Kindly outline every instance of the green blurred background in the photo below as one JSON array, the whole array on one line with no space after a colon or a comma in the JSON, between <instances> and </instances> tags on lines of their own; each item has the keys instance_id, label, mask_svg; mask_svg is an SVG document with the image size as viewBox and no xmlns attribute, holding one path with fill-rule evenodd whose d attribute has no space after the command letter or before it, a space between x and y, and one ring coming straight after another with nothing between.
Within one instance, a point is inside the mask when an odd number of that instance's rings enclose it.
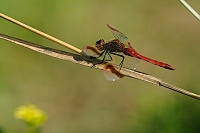
<instances>
[{"instance_id":1,"label":"green blurred background","mask_svg":"<svg viewBox=\"0 0 200 133\"><path fill-rule=\"evenodd\" d=\"M44 111L48 114L48 119L43 128L43 133L134 133L144 133L148 132L159 133L177 133L200 132L200 103L199 101L167 89L134 79L124 78L116 82L110 82L105 79L101 71L44 55L6 41L0 39L0 127L7 133L18 132L22 133L25 129L25 124L18 120L14 119L13 114L16 107L25 104L34 104ZM107 23L115 26L127 36L137 51L145 56L168 63L176 69L175 71L169 71L141 60L137 70L148 73L160 78L164 81L199 94L200 78L200 36L199 21L194 17L182 6L178 0L169 0L165 1L157 0L112 0L50 0L0 0L0 6L1 12L22 22L67 42L81 49L85 46L94 44L97 40L102 39L109 40L114 38L106 26ZM46 46L68 51L69 50L9 22L0 18L0 32L9 35ZM187 0L200 13L200 0Z\"/></svg>"}]
</instances>

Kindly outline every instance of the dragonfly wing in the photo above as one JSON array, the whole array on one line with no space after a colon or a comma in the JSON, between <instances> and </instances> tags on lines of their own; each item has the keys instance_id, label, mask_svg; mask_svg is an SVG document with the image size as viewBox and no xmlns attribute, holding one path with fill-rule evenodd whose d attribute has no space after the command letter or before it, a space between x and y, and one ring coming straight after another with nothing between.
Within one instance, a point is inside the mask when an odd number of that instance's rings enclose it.
<instances>
[{"instance_id":1,"label":"dragonfly wing","mask_svg":"<svg viewBox=\"0 0 200 133\"><path fill-rule=\"evenodd\" d=\"M139 64L140 60L137 58L133 56L129 56L124 54L124 53L117 52L117 55L115 55L111 54L112 58L113 59L109 62L116 65L120 65L121 63L122 67L128 68L134 70L136 69ZM125 58L124 59L124 61L123 59L122 57L120 57L122 56ZM121 55L121 56L118 56L120 55ZM122 59L123 61L122 63Z\"/></svg>"},{"instance_id":2,"label":"dragonfly wing","mask_svg":"<svg viewBox=\"0 0 200 133\"><path fill-rule=\"evenodd\" d=\"M115 81L120 79L124 77L124 75L120 73L120 68L115 68L113 64L108 63L104 66L103 71L103 73L105 78L110 81ZM138 59L134 57L128 57L128 56L124 59L123 66L123 67L133 69L131 70L135 70L137 67L139 63L139 59Z\"/></svg>"},{"instance_id":3,"label":"dragonfly wing","mask_svg":"<svg viewBox=\"0 0 200 133\"><path fill-rule=\"evenodd\" d=\"M82 51L83 54L87 56L95 57L99 57L101 55L101 51L98 50L95 46L96 45L93 45L89 46L85 46Z\"/></svg>"},{"instance_id":4,"label":"dragonfly wing","mask_svg":"<svg viewBox=\"0 0 200 133\"><path fill-rule=\"evenodd\" d=\"M116 68L113 64L117 65L121 64L122 59L115 55L112 55L113 60L110 61L110 63L108 63L104 66L103 73L106 79L110 81L115 81L121 79L123 76L124 78L124 75L120 73L120 67ZM130 56L125 56L124 59L122 66L123 67L128 68L134 70L136 69L138 65L140 60L137 58Z\"/></svg>"},{"instance_id":5,"label":"dragonfly wing","mask_svg":"<svg viewBox=\"0 0 200 133\"><path fill-rule=\"evenodd\" d=\"M124 67L134 70L137 68L140 62L140 60L138 58L130 56L126 56L124 60L123 67Z\"/></svg>"},{"instance_id":6,"label":"dragonfly wing","mask_svg":"<svg viewBox=\"0 0 200 133\"><path fill-rule=\"evenodd\" d=\"M108 27L111 31L114 37L122 42L126 41L128 38L121 32L114 27L108 24L107 25Z\"/></svg>"},{"instance_id":7,"label":"dragonfly wing","mask_svg":"<svg viewBox=\"0 0 200 133\"><path fill-rule=\"evenodd\" d=\"M123 77L124 77L124 75L120 73L120 71L115 68L114 65L113 65L109 63L108 63L104 66L103 71L103 73L105 78L110 81L114 81L118 80Z\"/></svg>"}]
</instances>

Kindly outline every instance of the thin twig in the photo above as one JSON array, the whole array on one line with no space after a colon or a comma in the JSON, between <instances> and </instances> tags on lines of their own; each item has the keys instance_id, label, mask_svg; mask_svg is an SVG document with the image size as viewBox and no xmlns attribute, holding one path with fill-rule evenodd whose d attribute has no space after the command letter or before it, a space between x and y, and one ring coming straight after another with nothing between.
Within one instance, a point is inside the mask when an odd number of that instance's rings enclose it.
<instances>
[{"instance_id":1,"label":"thin twig","mask_svg":"<svg viewBox=\"0 0 200 133\"><path fill-rule=\"evenodd\" d=\"M200 16L188 3L184 0L180 0L180 2L193 14L200 22Z\"/></svg>"},{"instance_id":2,"label":"thin twig","mask_svg":"<svg viewBox=\"0 0 200 133\"><path fill-rule=\"evenodd\" d=\"M85 66L92 67L98 69L103 69L104 65L105 67L106 62L100 64L97 62L101 62L101 60L88 58L88 57L71 53L55 49L43 46L29 42L19 39L5 35L0 33L0 39L6 40L17 44L28 48L38 52L61 59L70 61L74 63L80 64ZM190 92L180 88L164 82L157 78L151 75L137 71L125 68L122 67L120 71L120 73L121 73L126 76L148 82L156 85L161 86L183 94L199 100L200 100L200 95ZM120 67L115 65L116 69Z\"/></svg>"},{"instance_id":3,"label":"thin twig","mask_svg":"<svg viewBox=\"0 0 200 133\"><path fill-rule=\"evenodd\" d=\"M9 21L22 27L35 33L52 41L71 50L79 54L83 53L81 52L83 51L67 43L60 40L45 33L38 30L23 23L16 20L1 13L0 12L0 17L1 17Z\"/></svg>"}]
</instances>

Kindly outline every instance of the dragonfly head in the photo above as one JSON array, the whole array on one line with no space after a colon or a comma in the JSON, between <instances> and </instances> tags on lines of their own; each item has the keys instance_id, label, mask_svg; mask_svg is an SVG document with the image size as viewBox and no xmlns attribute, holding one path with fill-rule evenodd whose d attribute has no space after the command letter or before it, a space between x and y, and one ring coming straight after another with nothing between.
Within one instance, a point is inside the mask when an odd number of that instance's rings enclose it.
<instances>
[{"instance_id":1,"label":"dragonfly head","mask_svg":"<svg viewBox=\"0 0 200 133\"><path fill-rule=\"evenodd\" d=\"M95 47L96 46L98 50L103 51L105 46L105 41L102 39L98 40L100 41L96 41Z\"/></svg>"}]
</instances>

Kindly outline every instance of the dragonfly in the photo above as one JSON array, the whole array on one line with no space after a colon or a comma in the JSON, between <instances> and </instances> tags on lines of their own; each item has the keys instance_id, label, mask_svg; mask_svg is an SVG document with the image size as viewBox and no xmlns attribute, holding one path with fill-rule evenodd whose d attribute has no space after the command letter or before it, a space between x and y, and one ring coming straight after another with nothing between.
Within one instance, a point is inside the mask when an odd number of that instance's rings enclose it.
<instances>
[{"instance_id":1,"label":"dragonfly","mask_svg":"<svg viewBox=\"0 0 200 133\"><path fill-rule=\"evenodd\" d=\"M173 67L168 64L158 61L149 58L142 55L137 52L136 51L130 43L131 42L125 42L128 38L121 32L114 27L109 24L107 24L107 26L111 31L115 39L114 39L110 41L106 41L102 39L98 40L95 45L87 46L86 45L83 49L83 53L88 56L98 58L103 56L102 62L101 63L105 61L113 61L112 55L117 56L121 58L121 62L119 64L120 67L122 67L124 63L124 62L126 58L126 62L130 62L128 64L130 65L127 67L135 70L139 63L139 60L143 60L151 63L158 66L171 70L175 70ZM117 79L122 77L124 77L119 74L120 69L118 70L111 64L110 63L106 65L103 70L104 72L104 76L109 80L117 80ZM107 55L110 59L108 60L106 60Z\"/></svg>"}]
</instances>

